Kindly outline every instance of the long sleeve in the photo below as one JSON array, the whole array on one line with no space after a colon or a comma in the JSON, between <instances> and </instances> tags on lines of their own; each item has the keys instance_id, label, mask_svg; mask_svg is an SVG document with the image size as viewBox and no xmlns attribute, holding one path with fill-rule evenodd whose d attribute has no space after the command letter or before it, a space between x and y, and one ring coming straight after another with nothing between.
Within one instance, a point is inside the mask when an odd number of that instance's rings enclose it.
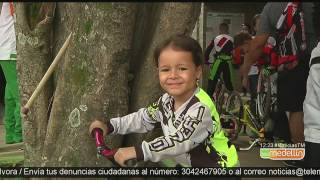
<instances>
[{"instance_id":1,"label":"long sleeve","mask_svg":"<svg viewBox=\"0 0 320 180\"><path fill-rule=\"evenodd\" d=\"M197 103L190 107L190 108L183 118L184 119L175 132L171 133L168 135L162 136L155 139L150 142L143 141L141 146L136 147L137 155L137 159L140 160L157 162L163 159L175 157L188 152L197 146L205 140L212 134L213 128L213 122L210 114L210 110L204 106L200 103Z\"/></svg>"},{"instance_id":2,"label":"long sleeve","mask_svg":"<svg viewBox=\"0 0 320 180\"><path fill-rule=\"evenodd\" d=\"M145 133L152 130L155 126L156 123L160 121L159 115L158 106L159 101L155 103L153 103L146 108L142 108L135 112L122 117L112 118L108 123L107 121L107 125L111 131L112 134L119 134L140 133Z\"/></svg>"}]
</instances>

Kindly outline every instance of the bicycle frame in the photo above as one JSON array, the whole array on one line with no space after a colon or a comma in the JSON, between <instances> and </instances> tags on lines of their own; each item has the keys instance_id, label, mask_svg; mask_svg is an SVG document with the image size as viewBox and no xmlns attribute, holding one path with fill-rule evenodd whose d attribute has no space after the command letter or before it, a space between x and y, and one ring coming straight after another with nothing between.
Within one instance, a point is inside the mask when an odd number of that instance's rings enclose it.
<instances>
[{"instance_id":1,"label":"bicycle frame","mask_svg":"<svg viewBox=\"0 0 320 180\"><path fill-rule=\"evenodd\" d=\"M240 119L240 123L241 122L246 125L254 132L258 135L259 138L264 138L264 124L263 122L258 120L257 117L254 116L250 109L249 105L247 104L243 105L244 111L243 119Z\"/></svg>"}]
</instances>

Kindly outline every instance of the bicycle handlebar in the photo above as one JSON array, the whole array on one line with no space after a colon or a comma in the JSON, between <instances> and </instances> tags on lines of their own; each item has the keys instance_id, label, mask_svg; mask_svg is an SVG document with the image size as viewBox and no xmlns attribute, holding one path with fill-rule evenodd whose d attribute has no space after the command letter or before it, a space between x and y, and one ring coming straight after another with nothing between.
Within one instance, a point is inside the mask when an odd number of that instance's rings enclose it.
<instances>
[{"instance_id":1,"label":"bicycle handlebar","mask_svg":"<svg viewBox=\"0 0 320 180\"><path fill-rule=\"evenodd\" d=\"M103 156L115 163L114 156L118 150L117 148L113 149L111 149L105 145L103 134L103 133L102 129L98 128L96 128L92 130L92 137L96 138L95 139L95 142L98 154ZM130 167L136 167L137 165L137 161L134 159L130 159L125 162L126 165Z\"/></svg>"},{"instance_id":2,"label":"bicycle handlebar","mask_svg":"<svg viewBox=\"0 0 320 180\"><path fill-rule=\"evenodd\" d=\"M100 129L96 128L93 131L93 135L95 139L96 146L98 154L103 156L109 159L113 159L113 157L117 151L119 149L111 149L106 146L104 142L103 133L104 132Z\"/></svg>"}]
</instances>

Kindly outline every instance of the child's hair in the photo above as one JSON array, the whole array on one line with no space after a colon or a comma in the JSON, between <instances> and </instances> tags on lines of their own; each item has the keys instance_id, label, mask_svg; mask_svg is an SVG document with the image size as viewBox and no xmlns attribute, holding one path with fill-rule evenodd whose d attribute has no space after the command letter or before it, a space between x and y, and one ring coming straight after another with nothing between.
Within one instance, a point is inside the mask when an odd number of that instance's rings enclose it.
<instances>
[{"instance_id":1,"label":"child's hair","mask_svg":"<svg viewBox=\"0 0 320 180\"><path fill-rule=\"evenodd\" d=\"M237 33L234 37L234 48L236 48L244 44L246 42L244 41L250 40L252 39L251 35L249 33L243 32L239 32L241 33Z\"/></svg>"},{"instance_id":2,"label":"child's hair","mask_svg":"<svg viewBox=\"0 0 320 180\"><path fill-rule=\"evenodd\" d=\"M172 36L158 45L155 50L154 53L154 61L157 67L158 67L160 53L165 49L169 47L175 50L180 51L186 51L192 53L193 62L197 67L203 64L203 56L202 49L198 42L189 36L188 36L181 34L177 34Z\"/></svg>"},{"instance_id":3,"label":"child's hair","mask_svg":"<svg viewBox=\"0 0 320 180\"><path fill-rule=\"evenodd\" d=\"M316 36L318 39L319 41L320 39L320 23L318 18L320 17L320 3L318 2L314 2L313 17L313 23L314 27L313 27L315 31Z\"/></svg>"}]
</instances>

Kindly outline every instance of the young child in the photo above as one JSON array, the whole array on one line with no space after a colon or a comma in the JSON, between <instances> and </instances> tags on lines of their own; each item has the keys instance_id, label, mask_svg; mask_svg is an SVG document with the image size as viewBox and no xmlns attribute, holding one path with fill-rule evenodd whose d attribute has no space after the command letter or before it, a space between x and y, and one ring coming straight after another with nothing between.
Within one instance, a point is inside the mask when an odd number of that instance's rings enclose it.
<instances>
[{"instance_id":1,"label":"young child","mask_svg":"<svg viewBox=\"0 0 320 180\"><path fill-rule=\"evenodd\" d=\"M121 166L125 166L125 161L136 158L138 160L157 162L168 159L173 159L182 166L193 167L211 167L215 166L232 167L239 165L238 156L235 148L224 135L220 123L219 116L211 99L202 89L197 86L202 72L203 56L201 47L196 40L184 35L174 35L165 41L156 48L154 54L154 58L159 74L160 85L166 93L161 96L156 102L146 108L142 108L135 112L125 116L110 119L110 121L103 121L95 120L90 126L89 130L90 132L95 128L101 128L107 134L117 134L144 133L153 129L156 123L160 123L163 131L164 135L156 138L149 142L143 141L142 144L132 147L119 148L114 157L116 162Z\"/></svg>"}]
</instances>

